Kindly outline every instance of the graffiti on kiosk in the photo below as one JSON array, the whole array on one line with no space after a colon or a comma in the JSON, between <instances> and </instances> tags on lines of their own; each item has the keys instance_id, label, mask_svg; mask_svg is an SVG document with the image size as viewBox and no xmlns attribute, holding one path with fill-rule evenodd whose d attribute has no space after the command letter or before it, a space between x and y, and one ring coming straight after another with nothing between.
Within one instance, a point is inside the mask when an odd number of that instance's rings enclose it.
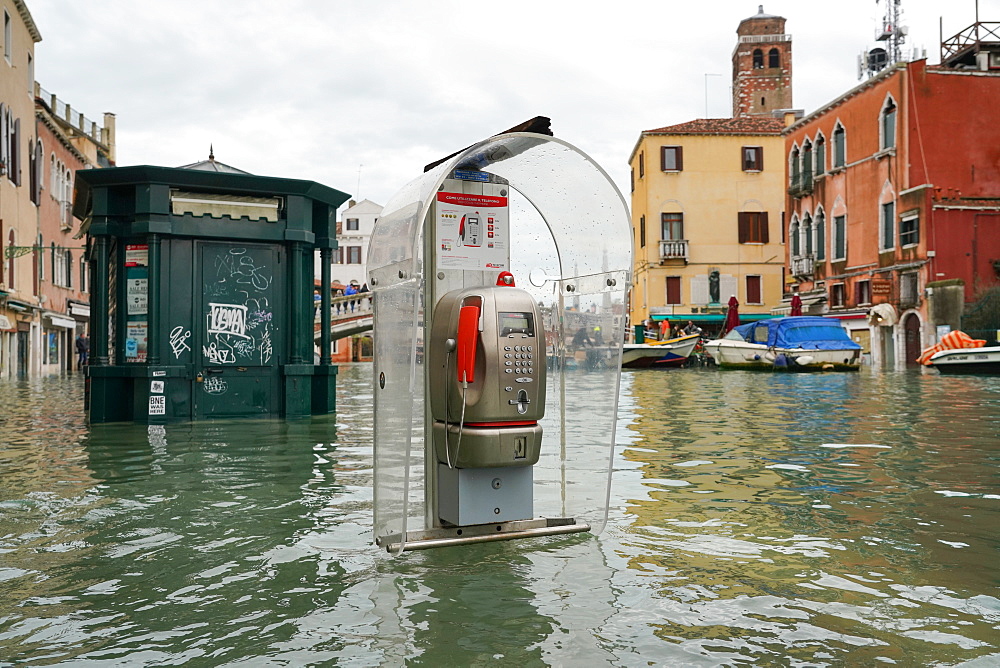
<instances>
[{"instance_id":1,"label":"graffiti on kiosk","mask_svg":"<svg viewBox=\"0 0 1000 668\"><path fill-rule=\"evenodd\" d=\"M208 326L207 331L208 335L223 334L241 337L247 337L246 330L246 323L247 307L243 305L209 303Z\"/></svg>"},{"instance_id":2,"label":"graffiti on kiosk","mask_svg":"<svg viewBox=\"0 0 1000 668\"><path fill-rule=\"evenodd\" d=\"M225 282L231 279L237 284L247 286L259 292L263 292L270 286L272 279L266 265L257 265L255 259L248 253L246 248L232 248L228 253L217 256L216 261L216 277L221 282Z\"/></svg>"},{"instance_id":3,"label":"graffiti on kiosk","mask_svg":"<svg viewBox=\"0 0 1000 668\"><path fill-rule=\"evenodd\" d=\"M225 380L219 377L213 376L208 376L203 383L203 388L206 393L214 395L224 394L228 390L228 386Z\"/></svg>"},{"instance_id":4,"label":"graffiti on kiosk","mask_svg":"<svg viewBox=\"0 0 1000 668\"><path fill-rule=\"evenodd\" d=\"M206 346L203 346L202 351L204 356L210 363L219 364L235 363L236 361L232 350L228 348L220 348L215 341Z\"/></svg>"},{"instance_id":5,"label":"graffiti on kiosk","mask_svg":"<svg viewBox=\"0 0 1000 668\"><path fill-rule=\"evenodd\" d=\"M205 307L205 335L202 347L205 364L255 364L268 365L274 357L273 329L277 320L268 297L275 286L266 259L274 256L247 248L238 247L219 251L209 265L216 273L204 285Z\"/></svg>"},{"instance_id":6,"label":"graffiti on kiosk","mask_svg":"<svg viewBox=\"0 0 1000 668\"><path fill-rule=\"evenodd\" d=\"M179 358L182 353L191 350L190 345L186 342L191 336L191 331L185 329L180 325L173 328L170 333L169 342L175 359Z\"/></svg>"},{"instance_id":7,"label":"graffiti on kiosk","mask_svg":"<svg viewBox=\"0 0 1000 668\"><path fill-rule=\"evenodd\" d=\"M272 356L272 344L269 329L264 329L260 343L260 352L261 364L265 365L269 363Z\"/></svg>"}]
</instances>

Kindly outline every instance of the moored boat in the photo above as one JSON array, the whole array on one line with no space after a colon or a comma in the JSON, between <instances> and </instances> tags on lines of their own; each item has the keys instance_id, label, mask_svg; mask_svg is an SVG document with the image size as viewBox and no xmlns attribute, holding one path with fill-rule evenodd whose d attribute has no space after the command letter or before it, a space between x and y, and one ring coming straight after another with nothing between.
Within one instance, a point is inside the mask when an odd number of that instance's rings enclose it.
<instances>
[{"instance_id":1,"label":"moored boat","mask_svg":"<svg viewBox=\"0 0 1000 668\"><path fill-rule=\"evenodd\" d=\"M622 354L622 368L668 368L681 366L689 357L700 339L700 334L691 334L676 338L640 344L624 344Z\"/></svg>"},{"instance_id":2,"label":"moored boat","mask_svg":"<svg viewBox=\"0 0 1000 668\"><path fill-rule=\"evenodd\" d=\"M856 371L861 365L861 345L852 341L838 319L815 316L791 316L760 321L736 327L723 338L710 341L705 344L706 350L717 365L723 368L761 369L783 371Z\"/></svg>"},{"instance_id":3,"label":"moored boat","mask_svg":"<svg viewBox=\"0 0 1000 668\"><path fill-rule=\"evenodd\" d=\"M977 348L961 349L948 349L937 352L931 356L927 365L938 370L941 374L1000 374L1000 346L986 346Z\"/></svg>"}]
</instances>

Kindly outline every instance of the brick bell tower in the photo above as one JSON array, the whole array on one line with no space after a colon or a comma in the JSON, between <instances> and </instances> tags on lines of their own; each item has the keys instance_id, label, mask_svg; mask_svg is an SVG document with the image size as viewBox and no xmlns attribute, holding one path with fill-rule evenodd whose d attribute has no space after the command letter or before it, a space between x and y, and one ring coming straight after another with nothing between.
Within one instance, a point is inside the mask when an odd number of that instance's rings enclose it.
<instances>
[{"instance_id":1,"label":"brick bell tower","mask_svg":"<svg viewBox=\"0 0 1000 668\"><path fill-rule=\"evenodd\" d=\"M791 35L785 33L785 18L765 13L761 4L758 13L741 21L737 29L738 41L733 53L733 117L741 117L770 115L773 110L792 108L792 60Z\"/></svg>"}]
</instances>

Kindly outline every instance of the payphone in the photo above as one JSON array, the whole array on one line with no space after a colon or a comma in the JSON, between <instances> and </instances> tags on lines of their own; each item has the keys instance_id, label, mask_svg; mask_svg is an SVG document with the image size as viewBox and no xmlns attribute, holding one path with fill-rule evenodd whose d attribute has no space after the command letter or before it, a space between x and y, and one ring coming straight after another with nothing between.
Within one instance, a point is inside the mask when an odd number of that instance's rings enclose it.
<instances>
[{"instance_id":1,"label":"payphone","mask_svg":"<svg viewBox=\"0 0 1000 668\"><path fill-rule=\"evenodd\" d=\"M428 372L432 386L441 390L431 394L432 435L439 480L438 512L441 520L459 525L532 518L531 468L538 460L543 431L537 421L544 416L546 385L545 347L540 310L531 294L514 286L510 273L502 273L497 285L454 290L442 296L434 311L428 355Z\"/></svg>"}]
</instances>

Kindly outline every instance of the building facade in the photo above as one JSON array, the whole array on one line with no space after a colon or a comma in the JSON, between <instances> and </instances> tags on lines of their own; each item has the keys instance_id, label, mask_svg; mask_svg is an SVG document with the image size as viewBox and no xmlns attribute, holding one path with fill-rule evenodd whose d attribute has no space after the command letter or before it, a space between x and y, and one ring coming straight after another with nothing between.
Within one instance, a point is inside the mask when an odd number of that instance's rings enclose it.
<instances>
[{"instance_id":1,"label":"building facade","mask_svg":"<svg viewBox=\"0 0 1000 668\"><path fill-rule=\"evenodd\" d=\"M956 311L945 307L947 283L965 284L958 297L967 304L996 284L1000 267L1000 127L991 111L1000 103L1000 70L930 66L921 60L893 65L786 129L785 148L788 167L787 202L787 253L789 293L798 292L809 312L839 316L871 355L874 366L892 369L914 364L921 349L937 341L939 325L957 326L956 318L940 314Z\"/></svg>"},{"instance_id":2,"label":"building facade","mask_svg":"<svg viewBox=\"0 0 1000 668\"><path fill-rule=\"evenodd\" d=\"M79 221L71 215L74 174L79 169L107 166L114 163L114 116L108 113L100 126L41 88L34 79L34 46L42 38L25 3L18 0L0 0L4 24L2 37L4 57L0 64L0 262L0 376L24 376L72 370L76 335L87 336L89 319L87 284L88 275L85 240L79 237Z\"/></svg>"},{"instance_id":3,"label":"building facade","mask_svg":"<svg viewBox=\"0 0 1000 668\"><path fill-rule=\"evenodd\" d=\"M37 372L56 373L78 369L80 360L76 353L75 341L79 336L89 343L89 270L85 240L79 233L80 222L72 214L74 176L77 170L112 166L114 161L114 116L107 113L102 128L36 85L36 126L37 136L32 164L32 185L38 208L38 237L34 252L37 286L40 335Z\"/></svg>"},{"instance_id":4,"label":"building facade","mask_svg":"<svg viewBox=\"0 0 1000 668\"><path fill-rule=\"evenodd\" d=\"M30 176L37 150L34 128L34 45L41 40L41 36L24 2L17 0L0 0L3 17L2 49L3 57L0 61L0 245L2 249L3 274L0 283L0 375L27 375L40 365L39 345L40 335L37 307L39 303L37 256L30 250L37 242L39 219L36 189L31 187Z\"/></svg>"},{"instance_id":5,"label":"building facade","mask_svg":"<svg viewBox=\"0 0 1000 668\"><path fill-rule=\"evenodd\" d=\"M730 296L737 296L744 321L769 314L781 302L784 253L781 233L784 173L782 122L768 117L722 119L703 119L643 132L630 157L632 173L632 210L635 256L629 322L664 321L681 326L691 319L708 330L721 326Z\"/></svg>"},{"instance_id":6,"label":"building facade","mask_svg":"<svg viewBox=\"0 0 1000 668\"><path fill-rule=\"evenodd\" d=\"M346 285L356 282L360 285L366 283L366 262L370 237L383 207L372 201L365 199L360 202L350 201L348 206L341 214L341 220L338 224L338 242L339 248L335 256L332 268L334 280Z\"/></svg>"}]
</instances>

